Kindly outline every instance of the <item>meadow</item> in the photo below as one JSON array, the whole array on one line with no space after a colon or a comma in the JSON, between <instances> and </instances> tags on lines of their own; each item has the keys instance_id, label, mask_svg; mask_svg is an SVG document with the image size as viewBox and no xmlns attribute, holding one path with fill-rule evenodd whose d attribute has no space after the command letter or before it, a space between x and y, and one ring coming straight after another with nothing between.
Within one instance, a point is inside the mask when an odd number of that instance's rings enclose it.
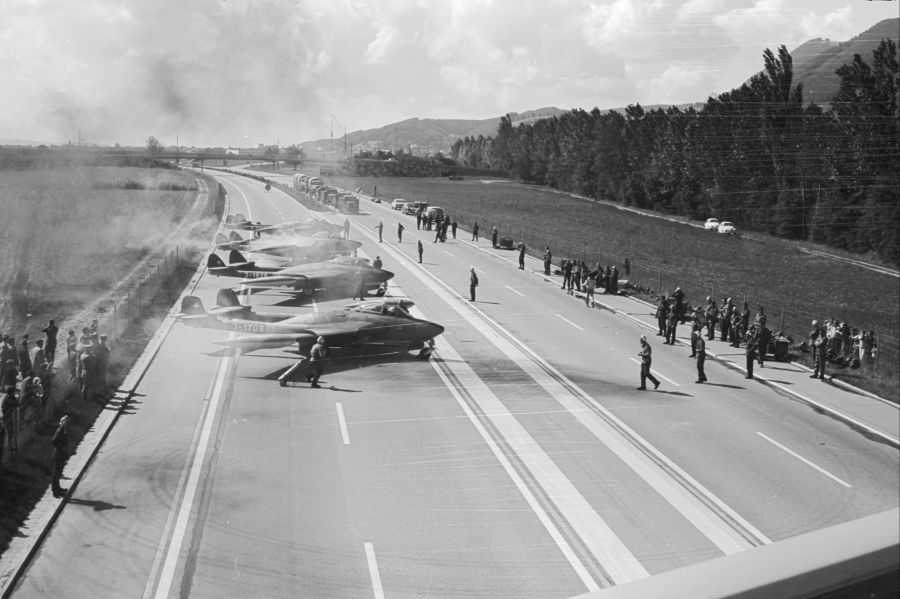
<instances>
[{"instance_id":1,"label":"meadow","mask_svg":"<svg viewBox=\"0 0 900 599\"><path fill-rule=\"evenodd\" d=\"M128 167L81 167L72 169L0 171L0 196L4 233L0 256L0 330L35 334L51 317L61 322L81 306L107 292L145 257L168 246L171 230L189 213L196 196L196 183L190 175L175 170Z\"/></svg>"},{"instance_id":2,"label":"meadow","mask_svg":"<svg viewBox=\"0 0 900 599\"><path fill-rule=\"evenodd\" d=\"M802 247L851 256L817 244L792 242L755 233L740 232L737 236L721 235L665 218L652 218L615 206L509 180L468 178L461 181L432 178L329 177L327 182L347 189L357 189L388 202L394 198L425 201L441 206L467 230L477 221L483 237L489 236L491 227L497 226L501 235L526 243L530 254L541 255L545 246L550 246L556 264L567 258L618 265L620 273L646 291L671 293L677 285L684 289L689 303L702 305L709 294L718 301L731 296L738 305L747 300L754 314L759 305L765 306L771 327L778 329L783 321L785 333L796 341L805 337L812 319L837 318L857 328L876 330L884 355L897 355L899 290L897 277L877 273L845 262L801 252ZM626 257L630 264L630 275L622 273Z\"/></svg>"}]
</instances>

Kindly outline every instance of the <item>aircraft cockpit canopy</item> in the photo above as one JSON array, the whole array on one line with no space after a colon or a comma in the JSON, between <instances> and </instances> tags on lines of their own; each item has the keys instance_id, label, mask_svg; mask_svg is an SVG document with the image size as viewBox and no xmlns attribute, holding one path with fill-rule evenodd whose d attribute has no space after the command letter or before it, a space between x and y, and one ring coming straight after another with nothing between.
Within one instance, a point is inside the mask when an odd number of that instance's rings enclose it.
<instances>
[{"instance_id":1,"label":"aircraft cockpit canopy","mask_svg":"<svg viewBox=\"0 0 900 599\"><path fill-rule=\"evenodd\" d=\"M397 305L387 304L383 302L370 302L363 303L353 308L354 310L365 313L410 319L412 318L408 311L401 305Z\"/></svg>"}]
</instances>

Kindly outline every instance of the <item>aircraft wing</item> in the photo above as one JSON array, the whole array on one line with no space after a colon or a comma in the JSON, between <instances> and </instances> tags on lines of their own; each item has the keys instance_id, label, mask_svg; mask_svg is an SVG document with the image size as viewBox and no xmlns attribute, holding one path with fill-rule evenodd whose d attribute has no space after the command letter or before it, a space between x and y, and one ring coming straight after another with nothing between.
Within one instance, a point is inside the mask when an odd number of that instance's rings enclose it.
<instances>
[{"instance_id":1,"label":"aircraft wing","mask_svg":"<svg viewBox=\"0 0 900 599\"><path fill-rule=\"evenodd\" d=\"M269 276L250 278L241 280L240 284L245 286L252 287L272 288L273 287L292 287L300 289L311 285L314 290L315 286L315 279L311 279L302 275L275 275Z\"/></svg>"}]
</instances>

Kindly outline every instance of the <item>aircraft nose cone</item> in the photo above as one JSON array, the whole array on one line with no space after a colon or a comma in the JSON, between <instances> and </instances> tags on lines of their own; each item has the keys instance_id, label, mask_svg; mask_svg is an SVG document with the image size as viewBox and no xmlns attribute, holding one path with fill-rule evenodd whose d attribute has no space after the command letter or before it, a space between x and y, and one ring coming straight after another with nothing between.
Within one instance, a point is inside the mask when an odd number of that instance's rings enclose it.
<instances>
[{"instance_id":1,"label":"aircraft nose cone","mask_svg":"<svg viewBox=\"0 0 900 599\"><path fill-rule=\"evenodd\" d=\"M391 279L395 276L393 272L381 269L379 274L378 272L379 280L382 281L386 281Z\"/></svg>"},{"instance_id":2,"label":"aircraft nose cone","mask_svg":"<svg viewBox=\"0 0 900 599\"><path fill-rule=\"evenodd\" d=\"M432 331L433 331L430 336L435 337L443 333L445 329L444 328L444 327L435 323L429 323L430 326Z\"/></svg>"}]
</instances>

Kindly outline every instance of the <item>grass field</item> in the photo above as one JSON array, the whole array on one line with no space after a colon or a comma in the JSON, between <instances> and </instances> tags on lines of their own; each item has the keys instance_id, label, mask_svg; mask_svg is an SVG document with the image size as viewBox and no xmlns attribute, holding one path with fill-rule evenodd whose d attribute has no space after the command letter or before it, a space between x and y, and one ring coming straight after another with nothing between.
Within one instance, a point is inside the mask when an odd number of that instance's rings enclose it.
<instances>
[{"instance_id":1,"label":"grass field","mask_svg":"<svg viewBox=\"0 0 900 599\"><path fill-rule=\"evenodd\" d=\"M327 182L348 189L360 189L371 196L377 185L377 197L384 201L399 198L424 201L441 206L466 229L476 220L484 237L496 225L502 235L527 243L531 253L538 256L549 244L556 263L567 257L618 265L621 274L626 257L631 265L631 279L655 292L684 287L689 303L704 303L706 295L731 297L737 302L749 301L754 314L758 305L763 304L776 329L784 312L785 333L797 340L806 334L811 319L832 317L849 322L852 327L876 330L883 349L896 355L900 290L897 278L867 270L851 264L800 252L800 244L759 234L731 236L721 235L660 218L651 218L609 205L507 180L466 180L329 177ZM810 243L803 246L833 251Z\"/></svg>"},{"instance_id":2,"label":"grass field","mask_svg":"<svg viewBox=\"0 0 900 599\"><path fill-rule=\"evenodd\" d=\"M0 254L0 330L35 334L50 317L62 321L78 307L104 293L133 268L134 264L163 245L173 225L181 221L193 202L197 192L161 190L165 186L185 186L194 190L196 183L190 175L173 170L105 167L71 169L73 170L17 171L0 171L0 195L3 205L4 234ZM124 189L130 183L139 182L145 189Z\"/></svg>"}]
</instances>

